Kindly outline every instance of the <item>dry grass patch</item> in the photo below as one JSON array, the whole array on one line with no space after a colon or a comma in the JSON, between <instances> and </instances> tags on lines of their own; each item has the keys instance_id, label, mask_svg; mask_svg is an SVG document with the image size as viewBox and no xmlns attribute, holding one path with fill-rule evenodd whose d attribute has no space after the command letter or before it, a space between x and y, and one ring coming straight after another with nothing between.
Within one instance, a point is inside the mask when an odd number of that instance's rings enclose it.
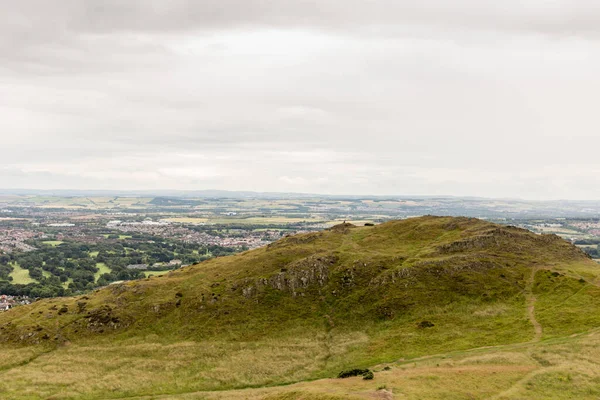
<instances>
[{"instance_id":1,"label":"dry grass patch","mask_svg":"<svg viewBox=\"0 0 600 400\"><path fill-rule=\"evenodd\" d=\"M495 317L503 314L509 311L509 307L505 304L495 304L475 311L474 310L473 315L479 317Z\"/></svg>"},{"instance_id":2,"label":"dry grass patch","mask_svg":"<svg viewBox=\"0 0 600 400\"><path fill-rule=\"evenodd\" d=\"M301 337L255 342L236 342L215 341L162 344L158 342L137 343L133 340L119 345L100 344L74 345L59 348L28 363L5 371L2 376L2 392L6 394L2 399L21 399L25 392L30 398L77 399L99 399L141 395L180 393L228 388L260 386L304 380L328 366L330 359L339 360L349 347L365 341L364 335L355 334L333 336L331 344L324 342L325 337ZM34 352L3 351L0 361L9 360L16 354L24 360L34 355ZM150 335L143 340L153 339Z\"/></svg>"}]
</instances>

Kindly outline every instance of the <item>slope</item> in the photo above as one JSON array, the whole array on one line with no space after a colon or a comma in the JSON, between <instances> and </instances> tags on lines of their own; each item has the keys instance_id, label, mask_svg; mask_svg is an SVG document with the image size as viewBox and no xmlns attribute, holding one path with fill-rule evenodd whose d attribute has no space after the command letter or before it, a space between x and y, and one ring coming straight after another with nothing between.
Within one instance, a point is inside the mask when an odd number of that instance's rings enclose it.
<instances>
[{"instance_id":1,"label":"slope","mask_svg":"<svg viewBox=\"0 0 600 400\"><path fill-rule=\"evenodd\" d=\"M266 247L230 257L211 260L163 276L111 286L85 296L47 300L0 315L0 367L3 377L0 389L9 398L111 398L163 394L170 396L184 393L278 385L333 376L346 367L364 367L431 354L526 342L580 332L600 325L596 288L597 266L573 246L553 235L536 235L522 229L500 226L471 218L423 217L362 228L345 223L326 231L289 237ZM554 319L552 315L564 313L569 317Z\"/></svg>"}]
</instances>

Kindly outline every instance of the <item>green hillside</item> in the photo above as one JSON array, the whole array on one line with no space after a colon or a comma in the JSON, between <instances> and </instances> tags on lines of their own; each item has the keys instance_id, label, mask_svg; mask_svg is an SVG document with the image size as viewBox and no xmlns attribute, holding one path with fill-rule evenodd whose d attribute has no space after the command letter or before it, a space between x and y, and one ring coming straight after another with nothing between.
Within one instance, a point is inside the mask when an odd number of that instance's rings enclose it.
<instances>
[{"instance_id":1,"label":"green hillside","mask_svg":"<svg viewBox=\"0 0 600 400\"><path fill-rule=\"evenodd\" d=\"M366 227L341 224L326 231L289 237L265 247L233 256L214 259L160 276L113 285L85 296L44 300L0 314L0 391L6 399L229 398L310 399L349 398L392 398L401 391L403 398L485 398L501 394L542 365L526 352L546 346L566 346L562 353L572 364L568 351L588 344L600 322L600 290L596 285L600 268L577 248L553 235L537 235L518 228L501 226L470 218L423 217ZM375 380L326 380L349 368L376 368ZM442 372L459 364L474 371L483 370L481 379L461 381L456 371ZM455 397L441 391L453 381ZM541 383L544 389L563 394L561 389ZM557 367L549 355L537 357ZM496 376L486 382L485 374ZM418 388L433 388L425 393Z\"/></svg>"}]
</instances>

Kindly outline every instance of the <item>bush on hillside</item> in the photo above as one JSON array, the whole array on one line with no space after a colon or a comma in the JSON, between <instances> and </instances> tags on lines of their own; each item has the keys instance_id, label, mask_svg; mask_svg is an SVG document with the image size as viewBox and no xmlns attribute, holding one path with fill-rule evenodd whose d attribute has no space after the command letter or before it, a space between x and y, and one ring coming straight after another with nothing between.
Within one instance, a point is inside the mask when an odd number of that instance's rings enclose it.
<instances>
[{"instance_id":1,"label":"bush on hillside","mask_svg":"<svg viewBox=\"0 0 600 400\"><path fill-rule=\"evenodd\" d=\"M363 379L373 379L373 373L368 369L353 369L349 370L346 370L342 371L338 374L338 378L345 378L357 376L363 376ZM370 373L371 378L368 378L368 377Z\"/></svg>"},{"instance_id":2,"label":"bush on hillside","mask_svg":"<svg viewBox=\"0 0 600 400\"><path fill-rule=\"evenodd\" d=\"M418 325L419 328L429 328L435 326L432 322L425 320L423 321L421 321Z\"/></svg>"},{"instance_id":3,"label":"bush on hillside","mask_svg":"<svg viewBox=\"0 0 600 400\"><path fill-rule=\"evenodd\" d=\"M346 378L350 377L363 375L370 371L367 369L353 369L349 370L346 370L342 371L338 374L338 378Z\"/></svg>"}]
</instances>

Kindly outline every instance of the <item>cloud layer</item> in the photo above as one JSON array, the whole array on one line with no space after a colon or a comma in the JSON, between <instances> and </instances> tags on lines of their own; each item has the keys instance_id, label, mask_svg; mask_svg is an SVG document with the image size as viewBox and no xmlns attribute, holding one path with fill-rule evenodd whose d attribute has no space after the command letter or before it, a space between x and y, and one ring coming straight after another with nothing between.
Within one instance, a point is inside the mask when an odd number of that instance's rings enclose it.
<instances>
[{"instance_id":1,"label":"cloud layer","mask_svg":"<svg viewBox=\"0 0 600 400\"><path fill-rule=\"evenodd\" d=\"M600 148L600 125L596 109L600 99L600 7L591 1L519 1L489 2L462 0L449 3L442 1L234 1L48 1L9 2L0 14L0 169L1 187L103 189L212 189L316 192L342 194L441 194L538 198L600 198L600 189L592 185L600 170L595 151Z\"/></svg>"}]
</instances>

